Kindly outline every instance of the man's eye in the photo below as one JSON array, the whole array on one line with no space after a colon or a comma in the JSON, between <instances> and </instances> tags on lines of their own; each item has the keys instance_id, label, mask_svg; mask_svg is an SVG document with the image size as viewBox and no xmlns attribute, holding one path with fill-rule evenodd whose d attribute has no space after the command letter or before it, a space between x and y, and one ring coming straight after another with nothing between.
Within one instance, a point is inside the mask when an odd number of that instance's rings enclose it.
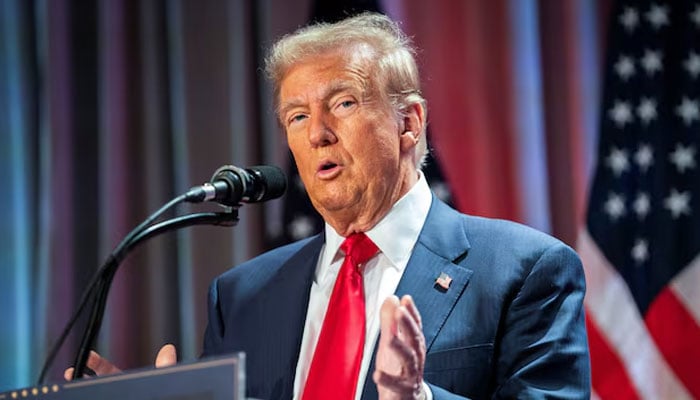
<instances>
[{"instance_id":1,"label":"man's eye","mask_svg":"<svg viewBox=\"0 0 700 400\"><path fill-rule=\"evenodd\" d=\"M306 115L302 114L294 114L289 120L289 124L290 124L302 121L302 120L306 119Z\"/></svg>"},{"instance_id":2,"label":"man's eye","mask_svg":"<svg viewBox=\"0 0 700 400\"><path fill-rule=\"evenodd\" d=\"M344 114L351 111L357 104L357 102L353 99L345 99L347 100L338 101L335 106L335 112L338 113Z\"/></svg>"}]
</instances>

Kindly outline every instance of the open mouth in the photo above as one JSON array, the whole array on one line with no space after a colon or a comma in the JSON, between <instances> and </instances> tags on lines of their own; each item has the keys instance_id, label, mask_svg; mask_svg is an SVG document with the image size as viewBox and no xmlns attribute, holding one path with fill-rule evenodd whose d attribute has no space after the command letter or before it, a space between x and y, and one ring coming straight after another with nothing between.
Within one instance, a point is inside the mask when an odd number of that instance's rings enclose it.
<instances>
[{"instance_id":1,"label":"open mouth","mask_svg":"<svg viewBox=\"0 0 700 400\"><path fill-rule=\"evenodd\" d=\"M341 165L337 163L330 161L323 161L319 166L317 172L319 178L324 179L331 179L335 177L340 173L341 169Z\"/></svg>"},{"instance_id":2,"label":"open mouth","mask_svg":"<svg viewBox=\"0 0 700 400\"><path fill-rule=\"evenodd\" d=\"M319 170L322 171L327 171L332 169L336 167L338 165L335 163L329 162L325 162L327 163L322 164Z\"/></svg>"}]
</instances>

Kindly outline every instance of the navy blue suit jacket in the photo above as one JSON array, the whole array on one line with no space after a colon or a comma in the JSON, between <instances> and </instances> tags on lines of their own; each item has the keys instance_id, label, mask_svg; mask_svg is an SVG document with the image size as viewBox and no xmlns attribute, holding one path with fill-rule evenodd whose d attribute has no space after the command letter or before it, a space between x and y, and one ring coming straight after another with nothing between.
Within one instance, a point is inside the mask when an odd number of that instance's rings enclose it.
<instances>
[{"instance_id":1,"label":"navy blue suit jacket","mask_svg":"<svg viewBox=\"0 0 700 400\"><path fill-rule=\"evenodd\" d=\"M478 399L493 398L589 398L590 383L589 361L583 306L585 285L581 263L572 249L552 237L512 222L468 216L457 212L433 196L432 206L397 290L396 295L411 294L422 316L427 349L424 378L431 387L435 399L466 398ZM324 238L319 235L268 252L224 273L212 283L209 301L209 320L204 341L204 356L242 351L246 353L247 396L264 399L288 399L292 398L296 364L301 344L311 284ZM377 399L376 387L372 380L373 360L364 388L363 399ZM434 283L443 271L453 279L447 291Z\"/></svg>"}]
</instances>

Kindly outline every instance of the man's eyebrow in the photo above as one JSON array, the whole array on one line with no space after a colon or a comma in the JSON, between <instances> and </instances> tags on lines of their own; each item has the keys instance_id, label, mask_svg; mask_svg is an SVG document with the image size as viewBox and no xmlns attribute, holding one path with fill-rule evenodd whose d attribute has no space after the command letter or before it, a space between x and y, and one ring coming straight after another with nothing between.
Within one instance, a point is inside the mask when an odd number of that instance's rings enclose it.
<instances>
[{"instance_id":1,"label":"man's eyebrow","mask_svg":"<svg viewBox=\"0 0 700 400\"><path fill-rule=\"evenodd\" d=\"M285 102L281 104L280 105L277 112L277 113L281 119L290 109L291 109L305 105L304 104L304 102L298 99L294 99Z\"/></svg>"}]
</instances>

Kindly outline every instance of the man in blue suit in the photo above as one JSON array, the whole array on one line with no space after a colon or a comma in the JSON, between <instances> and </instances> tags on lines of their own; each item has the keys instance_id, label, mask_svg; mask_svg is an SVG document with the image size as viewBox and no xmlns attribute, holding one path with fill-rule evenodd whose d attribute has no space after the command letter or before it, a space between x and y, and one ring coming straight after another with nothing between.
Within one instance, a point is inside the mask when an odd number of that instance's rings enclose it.
<instances>
[{"instance_id":1,"label":"man in blue suit","mask_svg":"<svg viewBox=\"0 0 700 400\"><path fill-rule=\"evenodd\" d=\"M248 396L265 399L315 398L384 399L589 398L590 376L583 306L585 283L580 260L570 248L552 237L515 223L468 216L451 209L432 194L420 170L426 151L426 104L420 92L419 78L410 41L393 22L381 15L365 14L333 24L312 25L281 39L271 50L266 69L274 84L278 115L308 194L326 224L321 234L268 252L222 274L211 284L204 356L243 351L247 354L246 379ZM344 315L333 308L336 279L346 263L345 237L364 236L376 245L372 258L358 263L364 306L360 312L363 326L356 342L360 343L349 392L339 375L324 376L320 383L336 390L310 391L312 377L346 362L339 357L323 364L313 362L326 347L345 346L335 339L324 340L326 325Z\"/></svg>"},{"instance_id":2,"label":"man in blue suit","mask_svg":"<svg viewBox=\"0 0 700 400\"><path fill-rule=\"evenodd\" d=\"M211 285L208 323L204 346L205 356L243 350L247 353L247 388L250 396L262 398L307 398L302 395L334 283L344 256L338 248L345 237L362 232L378 246L378 253L362 266L367 316L366 338L357 389L349 398L417 399L422 398L588 398L590 376L583 307L585 285L581 264L574 251L555 239L516 223L466 216L455 211L432 195L419 168L426 151L426 108L410 43L398 27L384 16L366 14L333 24L313 25L281 39L272 49L266 69L274 84L278 115L303 182L314 205L327 223L322 234L270 251L223 274ZM328 398L340 398L340 393L328 393Z\"/></svg>"}]
</instances>

